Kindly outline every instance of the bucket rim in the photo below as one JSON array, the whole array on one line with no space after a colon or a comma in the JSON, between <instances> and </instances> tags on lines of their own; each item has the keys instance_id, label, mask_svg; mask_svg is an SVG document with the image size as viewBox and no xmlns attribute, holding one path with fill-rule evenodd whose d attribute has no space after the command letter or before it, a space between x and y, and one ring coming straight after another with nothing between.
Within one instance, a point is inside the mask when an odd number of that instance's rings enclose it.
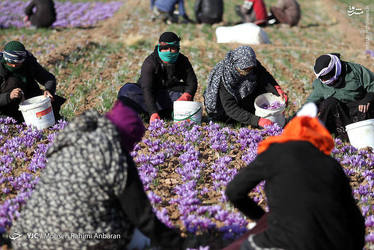
<instances>
[{"instance_id":1,"label":"bucket rim","mask_svg":"<svg viewBox=\"0 0 374 250\"><path fill-rule=\"evenodd\" d=\"M50 104L50 98L43 95L39 95L25 100L21 103L19 105L19 110L22 111L27 111L33 109L34 109L43 105L44 105L49 102ZM33 99L41 99L40 102L27 104L21 104L27 101L29 101Z\"/></svg>"},{"instance_id":2,"label":"bucket rim","mask_svg":"<svg viewBox=\"0 0 374 250\"><path fill-rule=\"evenodd\" d=\"M374 119L369 119L365 120L349 124L345 126L346 130L350 130L355 129L360 127L369 125L370 124L374 126Z\"/></svg>"},{"instance_id":3,"label":"bucket rim","mask_svg":"<svg viewBox=\"0 0 374 250\"><path fill-rule=\"evenodd\" d=\"M186 103L191 104L193 104L191 103L202 105L202 103L201 102L193 101L175 101L172 103L180 103L180 104L185 103L188 104Z\"/></svg>"},{"instance_id":4,"label":"bucket rim","mask_svg":"<svg viewBox=\"0 0 374 250\"><path fill-rule=\"evenodd\" d=\"M268 92L269 93L264 93L260 95L255 98L254 103L255 109L264 110L262 111L271 112L275 112L273 113L279 112L285 110L286 106L286 104L283 99L279 96L277 96L272 93ZM266 98L266 96L279 99L279 103L280 101L282 104L282 106L276 109L266 109L262 108L258 105L257 104L258 100L263 97Z\"/></svg>"}]
</instances>

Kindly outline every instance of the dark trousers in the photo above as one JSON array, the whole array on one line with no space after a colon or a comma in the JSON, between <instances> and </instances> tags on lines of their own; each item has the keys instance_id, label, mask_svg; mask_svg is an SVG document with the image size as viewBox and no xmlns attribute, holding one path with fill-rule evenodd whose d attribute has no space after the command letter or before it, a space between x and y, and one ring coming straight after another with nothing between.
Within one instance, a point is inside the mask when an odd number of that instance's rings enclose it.
<instances>
[{"instance_id":1,"label":"dark trousers","mask_svg":"<svg viewBox=\"0 0 374 250\"><path fill-rule=\"evenodd\" d=\"M138 84L131 83L127 83L122 86L118 93L118 99L120 99L139 113L147 114L149 111L146 106L143 91ZM156 106L159 111L159 115L167 118L171 115L173 108L173 102L177 100L183 93L178 91L174 91L165 89L160 89L155 94Z\"/></svg>"},{"instance_id":2,"label":"dark trousers","mask_svg":"<svg viewBox=\"0 0 374 250\"><path fill-rule=\"evenodd\" d=\"M348 140L348 137L345 128L346 125L356 122L368 119L374 118L374 111L372 107L373 103L369 108L369 112L363 113L358 110L359 102L344 103L331 96L323 101L318 105L319 111L318 117L324 124L329 131L342 139Z\"/></svg>"}]
</instances>

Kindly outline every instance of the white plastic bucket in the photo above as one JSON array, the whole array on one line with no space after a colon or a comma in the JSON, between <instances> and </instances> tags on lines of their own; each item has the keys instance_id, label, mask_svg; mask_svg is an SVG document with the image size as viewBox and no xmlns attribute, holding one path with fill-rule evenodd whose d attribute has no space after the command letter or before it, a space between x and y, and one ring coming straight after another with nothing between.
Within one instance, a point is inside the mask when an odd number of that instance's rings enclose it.
<instances>
[{"instance_id":1,"label":"white plastic bucket","mask_svg":"<svg viewBox=\"0 0 374 250\"><path fill-rule=\"evenodd\" d=\"M216 30L217 43L232 43L253 44L269 44L270 42L269 38L266 32L262 28L257 25L253 23L245 23L241 24L232 26L225 26L217 27Z\"/></svg>"},{"instance_id":2,"label":"white plastic bucket","mask_svg":"<svg viewBox=\"0 0 374 250\"><path fill-rule=\"evenodd\" d=\"M202 115L202 105L200 102L188 101L175 101L173 104L173 118L174 122L181 122L179 121L189 120L199 124L201 123Z\"/></svg>"},{"instance_id":3,"label":"white plastic bucket","mask_svg":"<svg viewBox=\"0 0 374 250\"><path fill-rule=\"evenodd\" d=\"M19 110L21 111L24 118L26 124L36 128L40 130L55 125L55 120L53 110L51 104L50 98L40 95L42 96L37 96L26 100L22 102L19 106Z\"/></svg>"},{"instance_id":4,"label":"white plastic bucket","mask_svg":"<svg viewBox=\"0 0 374 250\"><path fill-rule=\"evenodd\" d=\"M371 147L374 148L374 119L370 119L366 120L346 125L346 131L351 145L358 149L367 147Z\"/></svg>"},{"instance_id":5,"label":"white plastic bucket","mask_svg":"<svg viewBox=\"0 0 374 250\"><path fill-rule=\"evenodd\" d=\"M284 100L279 96L275 96L274 94L270 93L267 93L257 96L254 103L255 109L255 115L264 118L268 119L275 123L279 124L282 128L284 126L285 122L285 118L283 112L284 111L286 106ZM276 102L278 102L282 104L282 106L276 109L266 109L261 107L264 105L270 105Z\"/></svg>"}]
</instances>

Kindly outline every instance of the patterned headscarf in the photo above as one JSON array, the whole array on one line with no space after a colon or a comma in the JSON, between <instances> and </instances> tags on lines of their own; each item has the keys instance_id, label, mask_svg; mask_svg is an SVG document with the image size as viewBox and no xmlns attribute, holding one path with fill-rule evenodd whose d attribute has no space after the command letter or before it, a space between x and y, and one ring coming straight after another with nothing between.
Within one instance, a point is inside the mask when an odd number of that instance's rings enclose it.
<instances>
[{"instance_id":1,"label":"patterned headscarf","mask_svg":"<svg viewBox=\"0 0 374 250\"><path fill-rule=\"evenodd\" d=\"M255 67L257 64L256 56L254 50L248 46L241 46L227 53L224 59L217 64L210 73L208 80L208 86L204 94L205 104L208 113L217 113L217 102L219 86L221 82L227 91L238 101L252 93L256 85L256 75L252 72L245 76L240 75L237 69L242 70L251 67Z\"/></svg>"},{"instance_id":2,"label":"patterned headscarf","mask_svg":"<svg viewBox=\"0 0 374 250\"><path fill-rule=\"evenodd\" d=\"M26 60L27 53L25 48L23 44L17 41L11 41L5 45L3 53L3 57L6 62L13 63L15 64L24 62L25 58Z\"/></svg>"}]
</instances>

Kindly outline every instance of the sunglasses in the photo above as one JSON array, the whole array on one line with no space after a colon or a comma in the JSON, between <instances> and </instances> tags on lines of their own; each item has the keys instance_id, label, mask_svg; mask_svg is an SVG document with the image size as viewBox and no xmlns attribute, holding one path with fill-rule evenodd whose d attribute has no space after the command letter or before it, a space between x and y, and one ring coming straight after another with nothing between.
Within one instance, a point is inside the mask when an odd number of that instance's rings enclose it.
<instances>
[{"instance_id":1,"label":"sunglasses","mask_svg":"<svg viewBox=\"0 0 374 250\"><path fill-rule=\"evenodd\" d=\"M179 51L180 48L179 45L170 44L161 42L159 45L159 49L162 50L170 50L168 49Z\"/></svg>"}]
</instances>

